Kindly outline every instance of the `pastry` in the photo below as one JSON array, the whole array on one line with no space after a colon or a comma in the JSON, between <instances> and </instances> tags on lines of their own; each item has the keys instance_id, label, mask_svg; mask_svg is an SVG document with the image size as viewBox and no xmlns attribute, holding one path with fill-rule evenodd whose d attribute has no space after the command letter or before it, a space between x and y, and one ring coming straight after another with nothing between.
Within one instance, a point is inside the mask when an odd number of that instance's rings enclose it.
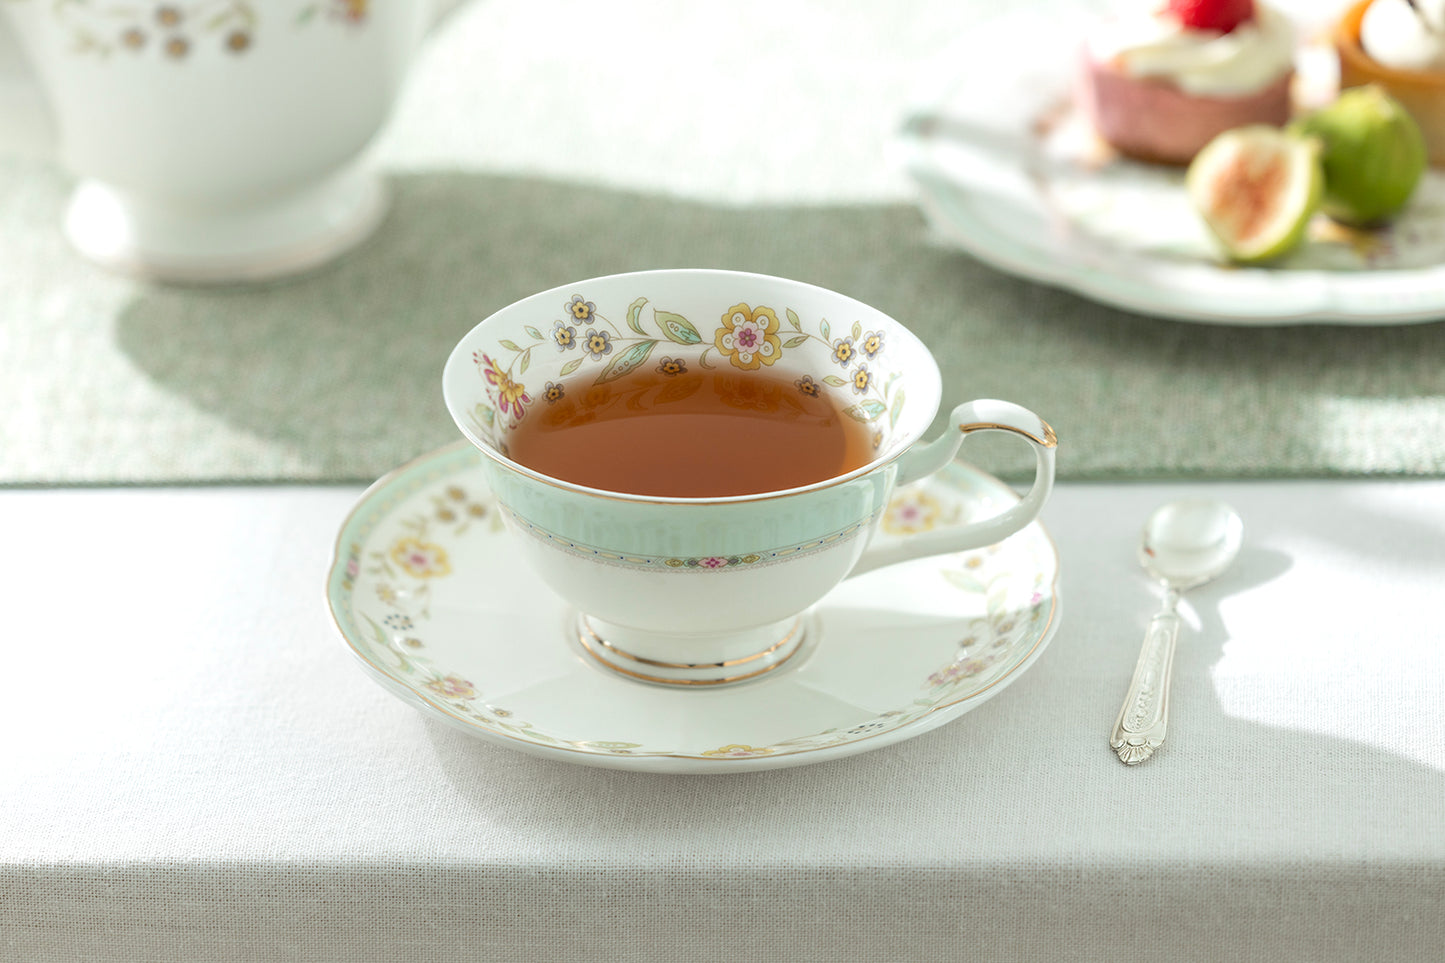
<instances>
[{"instance_id":1,"label":"pastry","mask_svg":"<svg viewBox=\"0 0 1445 963\"><path fill-rule=\"evenodd\" d=\"M1279 12L1253 0L1171 0L1161 5L1141 6L1138 15L1106 21L1086 40L1079 99L1100 136L1122 154L1136 159L1167 164L1187 164L1200 149L1222 131L1251 124L1283 125L1290 117L1295 41L1293 25Z\"/></svg>"}]
</instances>

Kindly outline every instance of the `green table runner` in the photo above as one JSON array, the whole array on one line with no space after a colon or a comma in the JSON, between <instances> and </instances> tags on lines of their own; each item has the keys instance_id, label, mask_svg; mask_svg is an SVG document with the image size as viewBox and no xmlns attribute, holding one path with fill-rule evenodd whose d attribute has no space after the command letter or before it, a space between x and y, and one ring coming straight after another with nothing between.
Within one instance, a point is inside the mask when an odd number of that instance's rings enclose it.
<instances>
[{"instance_id":1,"label":"green table runner","mask_svg":"<svg viewBox=\"0 0 1445 963\"><path fill-rule=\"evenodd\" d=\"M874 305L911 326L936 353L946 374L945 404L988 395L1019 401L1051 421L1062 439L1060 473L1065 478L1439 473L1445 465L1445 326L1225 328L1138 317L997 273L965 256L930 246L921 217L906 205L730 209L543 180L461 173L405 175L394 180L395 208L381 234L345 260L311 277L259 288L215 290L147 286L98 275L70 254L56 231L15 222L50 214L63 198L62 179L43 168L10 166L0 181L0 209L5 215L0 304L0 479L7 483L366 480L457 435L439 397L440 367L458 336L490 312L549 284L631 269L700 265L773 273L828 286ZM992 444L978 460L1006 474L1021 469L1027 454Z\"/></svg>"},{"instance_id":2,"label":"green table runner","mask_svg":"<svg viewBox=\"0 0 1445 963\"><path fill-rule=\"evenodd\" d=\"M1061 439L1059 475L1066 479L1437 474L1445 470L1445 325L1255 328L1210 326L1140 317L994 271L962 254L933 245L900 175L886 170L881 148L917 75L914 53L965 30L969 16L958 5L920 0L874 20L838 13L801 34L773 15L713 21L705 7L675 10L660 24L631 7L563 6L596 31L675 30L700 38L694 69L724 71L736 43L801 76L810 62L867 63L867 72L828 74L854 96L810 100L824 113L800 124L798 94L773 99L761 80L741 79L725 93L747 107L729 115L719 100L682 112L675 98L697 105L714 87L682 79L643 87L624 64L544 56L543 42L550 6L498 1L465 7L433 42L380 152L395 195L390 219L366 246L311 276L263 287L215 289L154 286L106 275L69 252L57 224L70 181L56 167L36 160L0 159L0 483L12 485L250 481L362 482L457 436L440 398L441 365L458 337L489 313L536 290L601 274L660 267L717 267L777 274L826 286L876 306L914 329L935 352L946 375L945 404L991 395L1023 403L1053 423ZM964 456L1006 476L1026 472L1032 460L1023 447L988 438L969 441Z\"/></svg>"}]
</instances>

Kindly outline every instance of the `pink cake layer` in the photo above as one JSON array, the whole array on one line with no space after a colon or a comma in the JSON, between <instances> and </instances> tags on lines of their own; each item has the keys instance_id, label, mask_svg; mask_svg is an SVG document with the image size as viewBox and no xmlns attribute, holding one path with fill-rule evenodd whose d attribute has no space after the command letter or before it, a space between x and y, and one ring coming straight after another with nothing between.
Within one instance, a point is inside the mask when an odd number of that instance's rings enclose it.
<instances>
[{"instance_id":1,"label":"pink cake layer","mask_svg":"<svg viewBox=\"0 0 1445 963\"><path fill-rule=\"evenodd\" d=\"M1284 125L1291 114L1290 90L1293 71L1287 71L1267 87L1255 93L1232 97L1193 96L1166 80L1130 77L1111 64L1085 56L1080 100L1102 138L1126 156L1151 162L1186 165L1203 146L1223 131L1249 124Z\"/></svg>"}]
</instances>

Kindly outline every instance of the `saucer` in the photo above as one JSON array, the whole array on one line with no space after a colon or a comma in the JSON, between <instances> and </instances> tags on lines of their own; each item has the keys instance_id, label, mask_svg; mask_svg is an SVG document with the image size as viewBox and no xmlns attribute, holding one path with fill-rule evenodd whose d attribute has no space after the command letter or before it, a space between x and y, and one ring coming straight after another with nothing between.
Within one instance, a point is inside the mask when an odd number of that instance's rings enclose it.
<instances>
[{"instance_id":1,"label":"saucer","mask_svg":"<svg viewBox=\"0 0 1445 963\"><path fill-rule=\"evenodd\" d=\"M990 548L902 563L845 580L806 614L805 643L784 665L757 680L717 689L682 691L630 680L600 665L576 640L577 613L517 561L517 549L487 486L479 452L464 442L439 449L387 474L365 492L340 530L328 580L329 608L347 646L374 679L414 708L490 742L560 761L614 768L673 773L731 772L808 764L876 749L934 730L986 701L1020 676L1041 654L1059 624L1058 554L1038 521ZM1018 500L1012 489L975 468L958 463L894 494L873 544L1002 512Z\"/></svg>"}]
</instances>

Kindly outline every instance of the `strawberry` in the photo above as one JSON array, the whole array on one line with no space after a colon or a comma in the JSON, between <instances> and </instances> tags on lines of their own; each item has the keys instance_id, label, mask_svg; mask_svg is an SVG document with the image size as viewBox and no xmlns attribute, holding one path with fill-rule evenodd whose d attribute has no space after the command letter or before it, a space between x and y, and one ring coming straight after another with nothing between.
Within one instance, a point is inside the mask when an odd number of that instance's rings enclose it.
<instances>
[{"instance_id":1,"label":"strawberry","mask_svg":"<svg viewBox=\"0 0 1445 963\"><path fill-rule=\"evenodd\" d=\"M1240 25L1255 19L1254 0L1168 0L1167 8L1185 27L1200 30L1212 30L1227 34Z\"/></svg>"}]
</instances>

